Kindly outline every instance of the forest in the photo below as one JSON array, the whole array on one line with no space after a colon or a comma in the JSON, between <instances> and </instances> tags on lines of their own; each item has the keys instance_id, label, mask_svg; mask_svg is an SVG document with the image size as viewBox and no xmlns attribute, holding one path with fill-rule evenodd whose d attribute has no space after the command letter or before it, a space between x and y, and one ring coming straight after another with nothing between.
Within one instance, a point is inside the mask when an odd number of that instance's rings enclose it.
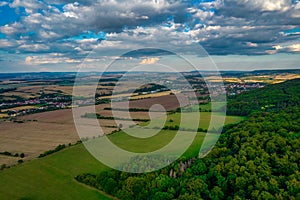
<instances>
[{"instance_id":1,"label":"forest","mask_svg":"<svg viewBox=\"0 0 300 200\"><path fill-rule=\"evenodd\" d=\"M282 109L293 106L300 106L300 79L294 79L280 84L268 85L266 87L247 92L241 94L236 96L230 96L228 100L227 109L227 114L230 115L247 116L252 113L257 112L279 111Z\"/></svg>"},{"instance_id":2,"label":"forest","mask_svg":"<svg viewBox=\"0 0 300 200\"><path fill-rule=\"evenodd\" d=\"M300 87L300 80L294 80L280 84L267 86L263 89L257 89L230 99L228 111L231 114L240 114L248 118L238 124L226 126L223 131L218 142L211 152L204 158L182 158L168 167L151 173L139 174L132 174L114 170L106 171L96 174L83 174L76 176L76 180L96 188L121 199L155 199L159 200L178 199L217 199L300 199L300 174L299 170L300 160L300 110L299 105Z\"/></svg>"}]
</instances>

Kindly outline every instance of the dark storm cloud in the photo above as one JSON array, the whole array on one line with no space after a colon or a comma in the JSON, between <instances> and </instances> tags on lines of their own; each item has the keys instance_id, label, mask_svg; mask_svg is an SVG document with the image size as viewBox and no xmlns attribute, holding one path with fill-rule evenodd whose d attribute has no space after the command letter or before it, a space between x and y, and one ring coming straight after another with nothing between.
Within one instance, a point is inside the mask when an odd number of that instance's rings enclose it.
<instances>
[{"instance_id":1,"label":"dark storm cloud","mask_svg":"<svg viewBox=\"0 0 300 200\"><path fill-rule=\"evenodd\" d=\"M250 1L246 0L224 0L223 2L219 1L199 4L199 8L201 6L215 10L214 15L207 15L208 11L198 10L199 11L192 10L194 16L200 20L204 25L203 31L199 36L206 35L210 37L204 37L201 43L207 50L211 54L219 55L238 54L244 55L259 54L265 54L276 45L290 45L284 43L299 43L299 35L296 35L292 38L282 33L286 30L293 29L300 26L300 5L298 1L280 0L267 0L263 1L259 0L254 0ZM218 27L217 30L210 28L211 27ZM290 50L287 47L287 52Z\"/></svg>"}]
</instances>

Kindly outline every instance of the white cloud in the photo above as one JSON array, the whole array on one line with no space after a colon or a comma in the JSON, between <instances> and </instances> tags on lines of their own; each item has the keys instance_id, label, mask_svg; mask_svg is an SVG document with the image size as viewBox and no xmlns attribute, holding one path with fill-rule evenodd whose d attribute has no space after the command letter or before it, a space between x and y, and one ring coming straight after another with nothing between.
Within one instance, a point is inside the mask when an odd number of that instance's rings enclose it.
<instances>
[{"instance_id":1,"label":"white cloud","mask_svg":"<svg viewBox=\"0 0 300 200\"><path fill-rule=\"evenodd\" d=\"M300 52L300 44L294 44L292 45L291 45L287 48L292 52Z\"/></svg>"},{"instance_id":2,"label":"white cloud","mask_svg":"<svg viewBox=\"0 0 300 200\"><path fill-rule=\"evenodd\" d=\"M279 45L276 45L272 47L276 50L280 50L284 48L283 47Z\"/></svg>"},{"instance_id":3,"label":"white cloud","mask_svg":"<svg viewBox=\"0 0 300 200\"><path fill-rule=\"evenodd\" d=\"M18 8L22 7L26 9L25 10L28 14L32 14L36 12L36 11L45 7L45 3L44 5L41 1L35 0L14 0L10 5L11 8Z\"/></svg>"},{"instance_id":4,"label":"white cloud","mask_svg":"<svg viewBox=\"0 0 300 200\"><path fill-rule=\"evenodd\" d=\"M2 1L0 1L0 7L2 7L8 5L8 2Z\"/></svg>"},{"instance_id":5,"label":"white cloud","mask_svg":"<svg viewBox=\"0 0 300 200\"><path fill-rule=\"evenodd\" d=\"M169 16L174 15L179 21L182 18L186 17L184 10L186 5L179 1L165 0L156 1L148 0L102 0L94 1L93 4L85 4L82 2L68 3L63 7L63 11L59 11L55 6L48 5L37 0L15 0L9 5L13 8L20 9L18 8L24 7L28 15L21 18L21 20L13 24L8 24L4 26L0 27L0 30L7 35L17 35L28 32L35 32L35 36L30 39L40 41L40 40L61 39L70 36L79 35L85 31L92 31L97 32L101 31L110 32L121 32L124 26L133 27L140 25L155 24L159 24L166 20ZM48 31L53 32L50 34L44 34Z\"/></svg>"},{"instance_id":6,"label":"white cloud","mask_svg":"<svg viewBox=\"0 0 300 200\"><path fill-rule=\"evenodd\" d=\"M29 56L25 58L25 63L28 65L36 65L51 64L68 63L73 63L77 64L82 62L82 60L76 60L71 58L65 57L58 57L51 55L44 55L42 56Z\"/></svg>"},{"instance_id":7,"label":"white cloud","mask_svg":"<svg viewBox=\"0 0 300 200\"><path fill-rule=\"evenodd\" d=\"M9 25L7 24L1 27L0 26L0 31L5 34L9 36L14 35L16 33L21 33L23 32L21 28L22 28L22 25L20 23L14 22L16 23L13 23Z\"/></svg>"},{"instance_id":8,"label":"white cloud","mask_svg":"<svg viewBox=\"0 0 300 200\"><path fill-rule=\"evenodd\" d=\"M250 42L247 42L246 45L250 47L258 47L258 44Z\"/></svg>"},{"instance_id":9,"label":"white cloud","mask_svg":"<svg viewBox=\"0 0 300 200\"><path fill-rule=\"evenodd\" d=\"M21 50L32 52L41 52L46 51L50 49L50 47L44 44L22 44L24 45L20 45L18 49Z\"/></svg>"},{"instance_id":10,"label":"white cloud","mask_svg":"<svg viewBox=\"0 0 300 200\"><path fill-rule=\"evenodd\" d=\"M273 50L268 50L265 52L269 54L284 53L300 53L300 43L295 43L297 44L285 44L277 45L273 46Z\"/></svg>"},{"instance_id":11,"label":"white cloud","mask_svg":"<svg viewBox=\"0 0 300 200\"><path fill-rule=\"evenodd\" d=\"M18 46L18 43L16 41L12 41L5 39L0 39L0 46L3 48L9 48Z\"/></svg>"},{"instance_id":12,"label":"white cloud","mask_svg":"<svg viewBox=\"0 0 300 200\"><path fill-rule=\"evenodd\" d=\"M157 57L155 58L147 58L143 59L140 63L142 65L148 65L157 63L157 62L161 59Z\"/></svg>"},{"instance_id":13,"label":"white cloud","mask_svg":"<svg viewBox=\"0 0 300 200\"><path fill-rule=\"evenodd\" d=\"M299 3L291 4L290 0L252 0L220 0L209 2L200 1L199 5L188 8L185 1L163 0L102 0L88 1L79 0L73 4L68 0L41 1L35 0L15 0L9 5L13 8L25 7L27 14L17 22L0 27L0 31L7 36L8 40L3 40L0 49L20 53L42 52L46 53L53 52L63 53L67 57L76 58L86 55L95 48L105 49L107 54L116 54L113 50L136 49L154 45L163 47L178 46L183 46L197 40L212 54L263 54L270 49L275 53L284 51L297 52L297 45L279 50L270 48L278 43L280 45L286 41L290 41L293 37L278 33L291 28L296 28L300 22L294 17L299 15ZM88 31L96 33L100 31L107 32L107 40L101 41L95 38L75 39L73 38ZM65 3L61 10L51 5ZM189 21L185 19L187 12L193 15ZM174 16L174 20L170 20L170 16ZM186 49L180 49L183 53Z\"/></svg>"},{"instance_id":14,"label":"white cloud","mask_svg":"<svg viewBox=\"0 0 300 200\"><path fill-rule=\"evenodd\" d=\"M291 1L289 0L269 0L259 1L261 0L253 1L254 0L250 1L254 3L259 7L261 7L262 11L285 11L289 9L291 5Z\"/></svg>"},{"instance_id":15,"label":"white cloud","mask_svg":"<svg viewBox=\"0 0 300 200\"><path fill-rule=\"evenodd\" d=\"M284 11L288 10L291 6L291 0L224 0L224 6L233 5L239 5L249 10L268 11ZM239 9L237 6L236 9Z\"/></svg>"}]
</instances>

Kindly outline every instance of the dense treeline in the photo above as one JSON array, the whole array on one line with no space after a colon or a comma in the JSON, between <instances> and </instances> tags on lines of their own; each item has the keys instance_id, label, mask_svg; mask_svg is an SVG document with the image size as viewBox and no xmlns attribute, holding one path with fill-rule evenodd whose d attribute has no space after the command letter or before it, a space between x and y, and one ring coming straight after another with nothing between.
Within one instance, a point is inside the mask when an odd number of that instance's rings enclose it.
<instances>
[{"instance_id":1,"label":"dense treeline","mask_svg":"<svg viewBox=\"0 0 300 200\"><path fill-rule=\"evenodd\" d=\"M177 125L173 126L165 126L161 129L164 130L178 131L179 130L183 131L196 132L194 131L198 132L202 132L203 133L209 131L206 129L200 128L196 129L188 128L184 128ZM159 129L160 131L161 127L154 127L152 128L144 127L144 129ZM217 133L217 130L213 129L214 130L210 130L210 133Z\"/></svg>"},{"instance_id":2,"label":"dense treeline","mask_svg":"<svg viewBox=\"0 0 300 200\"><path fill-rule=\"evenodd\" d=\"M45 152L44 153L39 155L38 158L41 158L49 155L62 150L66 148L66 145L64 144L62 145L58 145L55 149L51 150L49 150Z\"/></svg>"},{"instance_id":3,"label":"dense treeline","mask_svg":"<svg viewBox=\"0 0 300 200\"><path fill-rule=\"evenodd\" d=\"M147 119L142 119L138 118L130 119L117 117L109 116L103 116L97 113L87 113L81 116L83 118L100 119L113 120L115 120L132 121L130 120L134 121L143 122L147 122L151 120Z\"/></svg>"},{"instance_id":4,"label":"dense treeline","mask_svg":"<svg viewBox=\"0 0 300 200\"><path fill-rule=\"evenodd\" d=\"M115 108L108 107L104 108L104 110L108 110L121 111L137 112L147 112L151 111L149 109L137 108L128 108L130 109L122 108Z\"/></svg>"},{"instance_id":5,"label":"dense treeline","mask_svg":"<svg viewBox=\"0 0 300 200\"><path fill-rule=\"evenodd\" d=\"M25 156L25 154L23 153L19 153L21 154L17 153L13 154L13 153L6 151L2 152L0 152L0 155L8 156L15 157L19 157L24 158Z\"/></svg>"},{"instance_id":6,"label":"dense treeline","mask_svg":"<svg viewBox=\"0 0 300 200\"><path fill-rule=\"evenodd\" d=\"M164 86L152 83L153 84L150 84L146 87L145 87L138 89L135 90L135 93L152 92L152 91L161 90L168 90L169 92L169 89L168 89Z\"/></svg>"},{"instance_id":7,"label":"dense treeline","mask_svg":"<svg viewBox=\"0 0 300 200\"><path fill-rule=\"evenodd\" d=\"M14 91L18 89L16 88L10 88L4 89L6 88L0 88L0 93L4 93Z\"/></svg>"},{"instance_id":8,"label":"dense treeline","mask_svg":"<svg viewBox=\"0 0 300 200\"><path fill-rule=\"evenodd\" d=\"M227 108L227 112L229 115L233 115L246 116L250 114L255 112L266 111L278 111L285 108L292 106L300 106L300 79L296 79L294 80L288 81L281 84L269 85L263 88L254 90L247 92L241 94L241 95L230 97L228 103Z\"/></svg>"},{"instance_id":9,"label":"dense treeline","mask_svg":"<svg viewBox=\"0 0 300 200\"><path fill-rule=\"evenodd\" d=\"M77 176L77 180L104 191L121 199L157 199L161 200L176 199L211 199L215 200L248 199L300 199L300 115L299 99L300 93L300 80L295 80L240 95L231 101L230 111L239 110L232 105L242 103L248 106L242 107L239 114L248 115L248 119L236 125L226 126L218 142L209 155L202 159L192 159L186 160L182 159L163 169L151 173L139 174L132 174L116 171L106 171L97 175L85 174Z\"/></svg>"}]
</instances>

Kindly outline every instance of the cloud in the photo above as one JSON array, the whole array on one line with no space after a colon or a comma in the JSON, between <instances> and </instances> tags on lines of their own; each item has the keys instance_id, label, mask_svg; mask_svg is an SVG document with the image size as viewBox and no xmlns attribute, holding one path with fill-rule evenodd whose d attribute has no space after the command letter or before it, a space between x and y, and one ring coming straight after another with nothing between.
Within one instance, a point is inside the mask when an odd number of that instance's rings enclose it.
<instances>
[{"instance_id":1,"label":"cloud","mask_svg":"<svg viewBox=\"0 0 300 200\"><path fill-rule=\"evenodd\" d=\"M8 5L9 3L4 1L0 1L0 7L2 7Z\"/></svg>"},{"instance_id":2,"label":"cloud","mask_svg":"<svg viewBox=\"0 0 300 200\"><path fill-rule=\"evenodd\" d=\"M17 8L17 9L21 8L25 8L26 13L31 14L38 11L38 10L46 7L47 6L40 1L36 0L15 0L10 4L9 4L11 8Z\"/></svg>"},{"instance_id":3,"label":"cloud","mask_svg":"<svg viewBox=\"0 0 300 200\"><path fill-rule=\"evenodd\" d=\"M23 44L19 46L18 49L19 50L25 51L28 52L37 52L37 53L46 51L50 50L50 47L44 44Z\"/></svg>"},{"instance_id":4,"label":"cloud","mask_svg":"<svg viewBox=\"0 0 300 200\"><path fill-rule=\"evenodd\" d=\"M287 48L292 52L300 52L300 44L294 44L292 45L291 45Z\"/></svg>"},{"instance_id":5,"label":"cloud","mask_svg":"<svg viewBox=\"0 0 300 200\"><path fill-rule=\"evenodd\" d=\"M168 17L173 16L175 21L183 22L186 18L185 12L186 6L185 4L179 1L165 0L156 1L148 0L118 0L94 1L93 4L82 4L77 2L65 4L61 11L53 5L46 5L40 1L36 0L15 0L9 5L13 8L19 8L24 7L28 15L23 17L20 21L13 24L9 24L5 27L1 27L1 31L10 36L22 34L25 32L35 32L35 37L30 38L35 40L49 39L49 37L45 38L40 32L51 31L53 34L53 39L62 38L81 34L84 31L88 31L88 30L96 32L102 31L107 32L121 32L124 27L131 27L159 24L167 20ZM9 32L4 29L9 29Z\"/></svg>"},{"instance_id":6,"label":"cloud","mask_svg":"<svg viewBox=\"0 0 300 200\"><path fill-rule=\"evenodd\" d=\"M142 65L148 65L157 63L160 59L161 58L147 58L143 59L140 63Z\"/></svg>"},{"instance_id":7,"label":"cloud","mask_svg":"<svg viewBox=\"0 0 300 200\"><path fill-rule=\"evenodd\" d=\"M271 50L267 50L266 53L270 54L283 53L300 53L300 43L295 43L297 44L289 44L277 45L273 46Z\"/></svg>"},{"instance_id":8,"label":"cloud","mask_svg":"<svg viewBox=\"0 0 300 200\"><path fill-rule=\"evenodd\" d=\"M246 41L246 45L249 47L258 47L258 44L257 43L247 42Z\"/></svg>"},{"instance_id":9,"label":"cloud","mask_svg":"<svg viewBox=\"0 0 300 200\"><path fill-rule=\"evenodd\" d=\"M66 64L73 63L77 64L82 62L82 60L76 60L71 58L58 56L54 54L50 55L38 56L29 56L25 58L25 63L28 65L38 65L51 64L68 63Z\"/></svg>"},{"instance_id":10,"label":"cloud","mask_svg":"<svg viewBox=\"0 0 300 200\"><path fill-rule=\"evenodd\" d=\"M208 52L213 55L238 55L261 55L272 49L272 46L298 40L300 36L296 34L282 34L284 30L292 30L300 26L300 5L298 1L282 0L265 0L267 1L255 0L251 1L247 0L228 0L218 1L200 2L198 5L188 9L192 16L194 26L192 28L192 35L197 38Z\"/></svg>"},{"instance_id":11,"label":"cloud","mask_svg":"<svg viewBox=\"0 0 300 200\"><path fill-rule=\"evenodd\" d=\"M286 52L293 53L298 53L298 43L300 36L297 32L288 33L287 30L298 30L300 23L300 1L288 0L255 0L251 1L247 0L186 1L162 0L157 1L149 0L79 0L75 2L68 0L14 0L8 5L20 13L25 11L17 21L0 27L0 31L6 38L0 40L0 49L7 52L27 55L36 53L49 55L56 53L63 54L58 58L53 58L54 62L81 60L95 49L99 49L99 56L118 56L119 52L154 46L159 46L163 48L177 48L173 51L185 54L193 53L191 49L182 48L193 42L199 42L210 55L261 55ZM43 63L49 60L43 57L35 57L30 61L34 63ZM156 52L146 57L160 56L161 52ZM277 45L283 48L279 50L273 47ZM142 57L146 55L136 54L135 57ZM145 63L150 62L153 60L145 60Z\"/></svg>"},{"instance_id":12,"label":"cloud","mask_svg":"<svg viewBox=\"0 0 300 200\"><path fill-rule=\"evenodd\" d=\"M5 39L0 39L0 46L3 48L9 49L13 47L17 47L19 45L16 41L12 41Z\"/></svg>"}]
</instances>

